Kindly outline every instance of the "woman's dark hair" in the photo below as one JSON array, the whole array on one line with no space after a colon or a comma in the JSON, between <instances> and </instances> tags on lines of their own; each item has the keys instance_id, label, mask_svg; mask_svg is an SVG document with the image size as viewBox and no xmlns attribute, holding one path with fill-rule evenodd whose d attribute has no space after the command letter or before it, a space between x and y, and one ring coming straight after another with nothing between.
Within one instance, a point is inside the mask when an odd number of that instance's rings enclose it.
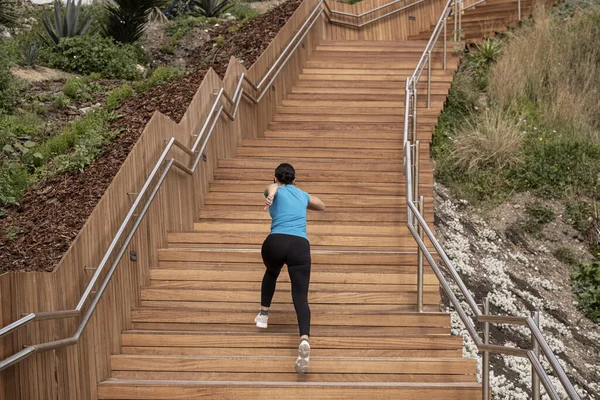
<instances>
[{"instance_id":1,"label":"woman's dark hair","mask_svg":"<svg viewBox=\"0 0 600 400\"><path fill-rule=\"evenodd\" d=\"M288 184L292 184L295 178L295 171L292 165L285 163L281 163L275 170L275 176L279 182L286 185Z\"/></svg>"}]
</instances>

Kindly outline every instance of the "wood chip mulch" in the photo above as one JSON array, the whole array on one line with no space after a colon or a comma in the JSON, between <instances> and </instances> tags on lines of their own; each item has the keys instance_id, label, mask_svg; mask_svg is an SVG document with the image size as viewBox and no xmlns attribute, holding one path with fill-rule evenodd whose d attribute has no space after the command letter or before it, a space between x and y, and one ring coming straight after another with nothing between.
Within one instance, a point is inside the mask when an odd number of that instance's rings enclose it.
<instances>
[{"instance_id":1,"label":"wood chip mulch","mask_svg":"<svg viewBox=\"0 0 600 400\"><path fill-rule=\"evenodd\" d=\"M223 46L213 46L213 42L209 42L194 57L196 67L185 75L159 87L154 88L125 102L117 111L124 116L113 123L113 128L121 130L121 134L98 159L93 162L81 173L61 174L40 182L28 189L20 200L20 205L6 209L6 213L0 220L0 273L10 271L52 271L80 230L116 174L156 109L177 121L181 119L209 67L213 68L222 78L226 70L228 61L232 55L243 61L244 65L249 66L259 57L300 4L300 0L289 0L272 10L245 23L234 33L228 32L234 23L223 23L208 28L211 38L224 36Z\"/></svg>"}]
</instances>

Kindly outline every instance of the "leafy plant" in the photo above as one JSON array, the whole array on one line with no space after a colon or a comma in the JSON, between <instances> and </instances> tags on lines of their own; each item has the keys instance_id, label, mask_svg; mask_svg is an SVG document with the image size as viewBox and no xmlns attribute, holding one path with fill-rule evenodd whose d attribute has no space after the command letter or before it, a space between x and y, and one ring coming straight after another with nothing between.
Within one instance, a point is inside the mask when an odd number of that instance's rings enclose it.
<instances>
[{"instance_id":1,"label":"leafy plant","mask_svg":"<svg viewBox=\"0 0 600 400\"><path fill-rule=\"evenodd\" d=\"M98 90L97 85L92 85L89 80L90 79L84 78L74 77L67 80L63 89L63 93L69 98L75 100L88 100L92 97L92 93Z\"/></svg>"},{"instance_id":2,"label":"leafy plant","mask_svg":"<svg viewBox=\"0 0 600 400\"><path fill-rule=\"evenodd\" d=\"M120 87L115 89L108 93L106 102L106 106L107 110L112 111L119 107L121 105L122 101L132 96L134 93L134 91L130 84L124 84Z\"/></svg>"},{"instance_id":3,"label":"leafy plant","mask_svg":"<svg viewBox=\"0 0 600 400\"><path fill-rule=\"evenodd\" d=\"M555 220L555 214L553 210L549 207L538 202L526 204L525 211L531 221L538 224L546 224Z\"/></svg>"},{"instance_id":4,"label":"leafy plant","mask_svg":"<svg viewBox=\"0 0 600 400\"><path fill-rule=\"evenodd\" d=\"M50 61L51 66L64 70L75 72L86 75L93 73L98 73L107 78L125 79L132 80L138 78L139 73L136 67L137 63L137 54L134 47L115 43L112 38L107 38L96 34L89 36L83 36L61 39L60 48L55 51Z\"/></svg>"},{"instance_id":5,"label":"leafy plant","mask_svg":"<svg viewBox=\"0 0 600 400\"><path fill-rule=\"evenodd\" d=\"M578 301L578 305L591 320L597 323L600 322L600 262L593 262L589 263L582 263L574 270L571 276L572 289L576 296Z\"/></svg>"},{"instance_id":6,"label":"leafy plant","mask_svg":"<svg viewBox=\"0 0 600 400\"><path fill-rule=\"evenodd\" d=\"M567 247L558 247L553 251L553 255L554 255L556 259L566 264L572 265L576 265L579 261L576 253L571 249Z\"/></svg>"},{"instance_id":7,"label":"leafy plant","mask_svg":"<svg viewBox=\"0 0 600 400\"><path fill-rule=\"evenodd\" d=\"M564 222L570 225L579 232L584 233L587 231L590 225L590 222L593 216L593 208L591 204L587 202L583 201L572 201L567 203L565 207L565 211L563 217Z\"/></svg>"},{"instance_id":8,"label":"leafy plant","mask_svg":"<svg viewBox=\"0 0 600 400\"><path fill-rule=\"evenodd\" d=\"M258 12L256 9L245 3L239 3L233 5L226 10L239 20L248 20L253 18L257 16Z\"/></svg>"},{"instance_id":9,"label":"leafy plant","mask_svg":"<svg viewBox=\"0 0 600 400\"><path fill-rule=\"evenodd\" d=\"M23 85L20 80L14 77L10 71L11 64L9 60L1 55L0 56L0 112L5 111L9 111L14 109L19 99L19 93Z\"/></svg>"},{"instance_id":10,"label":"leafy plant","mask_svg":"<svg viewBox=\"0 0 600 400\"><path fill-rule=\"evenodd\" d=\"M53 0L54 17L53 18L45 12L42 19L42 24L50 41L56 45L59 45L61 39L84 35L87 34L94 20L91 15L89 10L81 17L82 7L82 0L75 3L75 0L66 0L65 12L63 14L60 0Z\"/></svg>"},{"instance_id":11,"label":"leafy plant","mask_svg":"<svg viewBox=\"0 0 600 400\"><path fill-rule=\"evenodd\" d=\"M104 27L105 34L112 37L119 42L124 43L133 43L139 40L142 35L149 20L149 17L155 8L163 4L164 0L113 0L112 2L106 3L106 7L108 14L106 23Z\"/></svg>"},{"instance_id":12,"label":"leafy plant","mask_svg":"<svg viewBox=\"0 0 600 400\"><path fill-rule=\"evenodd\" d=\"M27 171L27 169L20 163L15 162L5 163L0 162L0 206L4 206L18 204L18 199L30 183L31 178Z\"/></svg>"},{"instance_id":13,"label":"leafy plant","mask_svg":"<svg viewBox=\"0 0 600 400\"><path fill-rule=\"evenodd\" d=\"M135 86L135 90L138 92L142 92L150 88L157 86L185 73L182 69L174 67L166 66L161 66L154 70L148 79L140 83Z\"/></svg>"},{"instance_id":14,"label":"leafy plant","mask_svg":"<svg viewBox=\"0 0 600 400\"><path fill-rule=\"evenodd\" d=\"M68 96L67 96L62 92L57 95L54 98L53 102L55 107L60 108L64 108L68 107L71 103L71 102Z\"/></svg>"}]
</instances>

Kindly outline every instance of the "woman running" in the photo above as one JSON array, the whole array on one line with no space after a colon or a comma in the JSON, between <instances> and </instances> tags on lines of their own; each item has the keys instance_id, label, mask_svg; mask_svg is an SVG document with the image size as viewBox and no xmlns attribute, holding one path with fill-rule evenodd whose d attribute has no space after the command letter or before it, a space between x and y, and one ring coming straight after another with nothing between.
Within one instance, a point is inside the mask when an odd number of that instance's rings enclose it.
<instances>
[{"instance_id":1,"label":"woman running","mask_svg":"<svg viewBox=\"0 0 600 400\"><path fill-rule=\"evenodd\" d=\"M306 209L321 211L325 209L325 205L320 199L305 192L295 187L295 171L291 164L283 163L278 166L275 171L274 182L265 189L265 210L269 210L272 219L271 232L262 245L261 253L266 269L262 282L261 293L261 309L255 320L257 327L262 328L267 328L268 322L268 313L275 290L277 279L284 264L287 264L289 276L291 281L292 297L298 321L301 341L298 350L298 355L295 365L296 372L301 373L307 372L309 364L310 347L309 342L311 314L307 299L311 267L310 247L306 231Z\"/></svg>"}]
</instances>

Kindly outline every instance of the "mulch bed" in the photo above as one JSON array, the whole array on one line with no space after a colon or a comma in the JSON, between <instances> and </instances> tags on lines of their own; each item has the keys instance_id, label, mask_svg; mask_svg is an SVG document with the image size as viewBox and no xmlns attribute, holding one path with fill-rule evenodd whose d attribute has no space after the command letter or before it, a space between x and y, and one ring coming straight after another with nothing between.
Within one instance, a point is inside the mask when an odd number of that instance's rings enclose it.
<instances>
[{"instance_id":1,"label":"mulch bed","mask_svg":"<svg viewBox=\"0 0 600 400\"><path fill-rule=\"evenodd\" d=\"M242 60L247 67L255 62L300 4L300 0L289 0L271 11L247 22L235 33L227 32L234 23L223 23L210 28L211 39L222 35L225 39L222 46L213 46L212 41L203 47L194 58L196 67L189 73L166 84L148 91L125 102L117 111L125 117L114 122L114 129L121 129L121 134L106 150L103 155L90 164L82 173L60 174L29 188L20 200L20 205L8 209L0 221L0 273L10 271L52 271L71 244L118 171L156 109L177 121L181 119L198 88L207 70L211 66L222 78L232 55ZM16 235L10 239L8 233L16 231Z\"/></svg>"}]
</instances>

